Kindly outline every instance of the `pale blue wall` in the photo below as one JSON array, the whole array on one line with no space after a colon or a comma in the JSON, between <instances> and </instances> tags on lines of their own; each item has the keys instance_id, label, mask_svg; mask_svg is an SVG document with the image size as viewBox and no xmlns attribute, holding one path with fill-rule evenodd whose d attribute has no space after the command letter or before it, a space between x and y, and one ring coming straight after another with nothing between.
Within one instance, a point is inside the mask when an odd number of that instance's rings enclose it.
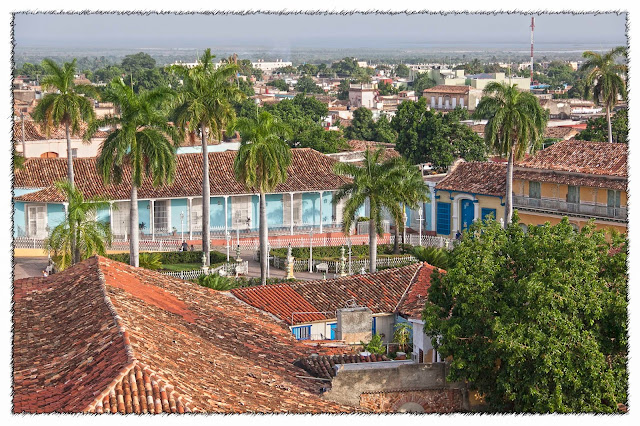
<instances>
[{"instance_id":1,"label":"pale blue wall","mask_svg":"<svg viewBox=\"0 0 640 426\"><path fill-rule=\"evenodd\" d=\"M64 221L65 217L64 204L47 204L47 215L48 225L51 230L56 226Z\"/></svg>"},{"instance_id":2,"label":"pale blue wall","mask_svg":"<svg viewBox=\"0 0 640 426\"><path fill-rule=\"evenodd\" d=\"M410 227L411 221L411 209L407 206L405 206L405 212L407 220L406 219L405 227Z\"/></svg>"},{"instance_id":3,"label":"pale blue wall","mask_svg":"<svg viewBox=\"0 0 640 426\"><path fill-rule=\"evenodd\" d=\"M42 188L14 188L13 193L14 193L14 197L18 197L22 195L28 194L39 190Z\"/></svg>"},{"instance_id":4,"label":"pale blue wall","mask_svg":"<svg viewBox=\"0 0 640 426\"><path fill-rule=\"evenodd\" d=\"M224 228L224 222L225 218L224 209L224 197L211 197L210 200L210 226L218 228Z\"/></svg>"},{"instance_id":5,"label":"pale blue wall","mask_svg":"<svg viewBox=\"0 0 640 426\"><path fill-rule=\"evenodd\" d=\"M251 222L251 228L254 230L258 229L259 227L260 220L259 215L259 196L257 195L252 195L251 198L252 209Z\"/></svg>"},{"instance_id":6,"label":"pale blue wall","mask_svg":"<svg viewBox=\"0 0 640 426\"><path fill-rule=\"evenodd\" d=\"M180 235L181 229L181 225L185 235L188 235L189 229L189 224L188 199L171 199L170 202L170 216L171 220L170 227L170 232L174 227L177 231L178 235ZM184 219L182 222L180 216L181 212L184 213Z\"/></svg>"},{"instance_id":7,"label":"pale blue wall","mask_svg":"<svg viewBox=\"0 0 640 426\"><path fill-rule=\"evenodd\" d=\"M283 194L270 194L266 196L266 209L267 223L269 227L281 227L283 224Z\"/></svg>"},{"instance_id":8,"label":"pale blue wall","mask_svg":"<svg viewBox=\"0 0 640 426\"><path fill-rule=\"evenodd\" d=\"M333 207L332 203L333 197L333 192L325 192L323 194L322 215L322 219L323 223L331 223L332 221Z\"/></svg>"},{"instance_id":9,"label":"pale blue wall","mask_svg":"<svg viewBox=\"0 0 640 426\"><path fill-rule=\"evenodd\" d=\"M25 209L25 202L15 202L14 207L14 215L13 219L14 221L14 237L22 236L26 235Z\"/></svg>"},{"instance_id":10,"label":"pale blue wall","mask_svg":"<svg viewBox=\"0 0 640 426\"><path fill-rule=\"evenodd\" d=\"M302 220L304 224L314 225L319 224L320 214L319 205L320 193L302 193Z\"/></svg>"},{"instance_id":11,"label":"pale blue wall","mask_svg":"<svg viewBox=\"0 0 640 426\"><path fill-rule=\"evenodd\" d=\"M110 212L108 207L104 208L102 208L98 209L97 214L97 220L100 222L110 223Z\"/></svg>"},{"instance_id":12,"label":"pale blue wall","mask_svg":"<svg viewBox=\"0 0 640 426\"><path fill-rule=\"evenodd\" d=\"M433 221L431 209L431 202L428 202L424 204L424 208L425 226L426 230L432 231L435 230L435 229L433 225Z\"/></svg>"},{"instance_id":13,"label":"pale blue wall","mask_svg":"<svg viewBox=\"0 0 640 426\"><path fill-rule=\"evenodd\" d=\"M139 224L143 223L145 224L145 228L143 231L144 234L151 234L150 210L147 207L151 204L146 200L144 201L138 201L138 220Z\"/></svg>"}]
</instances>

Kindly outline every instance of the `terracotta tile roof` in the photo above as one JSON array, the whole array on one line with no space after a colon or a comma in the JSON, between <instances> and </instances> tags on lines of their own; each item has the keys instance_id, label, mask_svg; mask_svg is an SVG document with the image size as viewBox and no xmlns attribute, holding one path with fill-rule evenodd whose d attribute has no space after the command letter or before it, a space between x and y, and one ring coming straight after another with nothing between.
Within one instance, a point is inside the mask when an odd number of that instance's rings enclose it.
<instances>
[{"instance_id":1,"label":"terracotta tile roof","mask_svg":"<svg viewBox=\"0 0 640 426\"><path fill-rule=\"evenodd\" d=\"M417 275L413 281L411 286L399 304L398 311L401 315L407 318L421 318L431 281L432 273L436 270L442 272L446 272L427 263L425 263L423 267L418 271Z\"/></svg>"},{"instance_id":2,"label":"terracotta tile roof","mask_svg":"<svg viewBox=\"0 0 640 426\"><path fill-rule=\"evenodd\" d=\"M536 181L579 186L597 188L602 188L626 191L628 183L626 178L618 178L614 179L604 176L575 175L552 171L529 169L516 169L514 171L514 179L521 179L531 181Z\"/></svg>"},{"instance_id":3,"label":"terracotta tile roof","mask_svg":"<svg viewBox=\"0 0 640 426\"><path fill-rule=\"evenodd\" d=\"M359 363L372 362L391 361L384 355L371 354L366 356L357 354L341 354L332 356L322 355L312 355L308 357L297 360L295 364L303 368L313 376L323 378L330 379L336 376L334 366L342 364Z\"/></svg>"},{"instance_id":4,"label":"terracotta tile roof","mask_svg":"<svg viewBox=\"0 0 640 426\"><path fill-rule=\"evenodd\" d=\"M347 143L349 146L351 151L364 151L368 149L376 149L381 147L390 148L394 148L396 144L380 142L360 140L348 140Z\"/></svg>"},{"instance_id":5,"label":"terracotta tile roof","mask_svg":"<svg viewBox=\"0 0 640 426\"><path fill-rule=\"evenodd\" d=\"M333 165L336 161L314 150L307 148L292 149L292 164L288 170L288 178L286 182L277 186L273 192L329 190L338 188L349 180L345 177L336 175L333 171ZM20 201L45 202L61 202L65 199L52 187L57 180L65 179L67 174L66 158L32 158L25 161L25 168L16 172L14 176L14 186L18 188L45 188L44 190L14 198ZM139 199L171 197L200 196L202 191L202 154L177 154L177 169L173 184L154 188L150 178L146 178L138 191ZM74 163L74 170L77 188L87 197L101 196L116 200L127 200L130 196L130 174L125 170L122 184L104 185L96 169L96 158L75 158ZM209 153L211 196L231 194L245 194L253 192L246 189L235 178L233 171L233 164L237 151Z\"/></svg>"},{"instance_id":6,"label":"terracotta tile roof","mask_svg":"<svg viewBox=\"0 0 640 426\"><path fill-rule=\"evenodd\" d=\"M65 127L63 125L51 129L49 138L43 128L32 120L25 120L25 141L48 140L66 139ZM22 140L22 125L20 120L15 120L13 124L13 141L17 142ZM83 122L79 127L79 132L70 134L73 139L82 139L87 128L87 124ZM93 139L105 138L109 133L103 131L99 131L94 135Z\"/></svg>"},{"instance_id":7,"label":"terracotta tile roof","mask_svg":"<svg viewBox=\"0 0 640 426\"><path fill-rule=\"evenodd\" d=\"M325 313L327 317L318 315L317 320L331 319L335 318L335 311L345 306L351 300L355 300L356 304L368 307L374 314L383 313L395 313L405 294L412 285L417 272L423 267L432 267L427 264L417 263L403 267L384 270L373 274L355 275L327 280L311 281L233 289L232 293L241 300L257 308L262 309L290 325L310 322L316 320L295 315L293 324L291 314L301 303L301 299L312 307L304 312L312 312ZM420 292L419 285L413 292ZM425 275L418 275L419 279L424 279ZM269 303L264 303L263 299L269 299Z\"/></svg>"},{"instance_id":8,"label":"terracotta tile roof","mask_svg":"<svg viewBox=\"0 0 640 426\"><path fill-rule=\"evenodd\" d=\"M547 127L544 133L544 137L547 138L567 139L570 137L575 136L578 132L577 130L572 128L558 127Z\"/></svg>"},{"instance_id":9,"label":"terracotta tile roof","mask_svg":"<svg viewBox=\"0 0 640 426\"><path fill-rule=\"evenodd\" d=\"M572 140L560 141L547 148L536 153L532 158L518 163L519 167L526 168L552 170L621 177L627 177L627 144L621 143L595 142Z\"/></svg>"},{"instance_id":10,"label":"terracotta tile roof","mask_svg":"<svg viewBox=\"0 0 640 426\"><path fill-rule=\"evenodd\" d=\"M436 186L436 190L449 190L466 192L478 194L504 196L506 189L506 163L484 162L465 162L460 164L440 182Z\"/></svg>"},{"instance_id":11,"label":"terracotta tile roof","mask_svg":"<svg viewBox=\"0 0 640 426\"><path fill-rule=\"evenodd\" d=\"M443 85L438 85L431 88L423 90L423 93L444 93L461 94L465 94L469 93L471 86L465 86Z\"/></svg>"},{"instance_id":12,"label":"terracotta tile roof","mask_svg":"<svg viewBox=\"0 0 640 426\"><path fill-rule=\"evenodd\" d=\"M295 413L350 412L353 408L340 406L320 398L318 383L300 378L307 373L292 362L310 355L314 349L296 341L288 330L265 314L224 293L215 291L187 282L99 257L93 257L62 272L46 278L30 278L14 281L13 390L14 413L75 412L223 412L286 412Z\"/></svg>"}]
</instances>

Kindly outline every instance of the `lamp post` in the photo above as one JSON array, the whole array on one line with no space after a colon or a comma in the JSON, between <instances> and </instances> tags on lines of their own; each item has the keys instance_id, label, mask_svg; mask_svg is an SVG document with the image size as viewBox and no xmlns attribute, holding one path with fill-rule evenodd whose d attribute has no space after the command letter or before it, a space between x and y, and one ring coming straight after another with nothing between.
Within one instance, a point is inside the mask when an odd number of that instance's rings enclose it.
<instances>
[{"instance_id":1,"label":"lamp post","mask_svg":"<svg viewBox=\"0 0 640 426\"><path fill-rule=\"evenodd\" d=\"M350 237L348 240L348 246L349 268L349 275L352 275L352 265L351 261L352 249L352 243Z\"/></svg>"},{"instance_id":2,"label":"lamp post","mask_svg":"<svg viewBox=\"0 0 640 426\"><path fill-rule=\"evenodd\" d=\"M403 246L406 242L406 225L407 219L406 208L403 213L403 241L402 239ZM403 248L403 253L404 251L404 246Z\"/></svg>"},{"instance_id":3,"label":"lamp post","mask_svg":"<svg viewBox=\"0 0 640 426\"><path fill-rule=\"evenodd\" d=\"M423 216L422 205L418 212L419 214L419 245L422 246L422 238L421 240L422 234L422 224Z\"/></svg>"},{"instance_id":4,"label":"lamp post","mask_svg":"<svg viewBox=\"0 0 640 426\"><path fill-rule=\"evenodd\" d=\"M267 253L266 251L267 257L267 279L271 278L270 277L270 258L271 260L270 253L270 245L268 241L267 246Z\"/></svg>"},{"instance_id":5,"label":"lamp post","mask_svg":"<svg viewBox=\"0 0 640 426\"><path fill-rule=\"evenodd\" d=\"M226 244L227 258L227 262L229 262L230 258L230 246L231 236L229 232L227 231L225 236L226 238Z\"/></svg>"},{"instance_id":6,"label":"lamp post","mask_svg":"<svg viewBox=\"0 0 640 426\"><path fill-rule=\"evenodd\" d=\"M256 98L255 97L254 103L255 101L256 109L256 117L258 117L258 108L260 103L260 99Z\"/></svg>"},{"instance_id":7,"label":"lamp post","mask_svg":"<svg viewBox=\"0 0 640 426\"><path fill-rule=\"evenodd\" d=\"M181 221L181 239L183 243L184 241L184 211L181 211L180 215Z\"/></svg>"}]
</instances>

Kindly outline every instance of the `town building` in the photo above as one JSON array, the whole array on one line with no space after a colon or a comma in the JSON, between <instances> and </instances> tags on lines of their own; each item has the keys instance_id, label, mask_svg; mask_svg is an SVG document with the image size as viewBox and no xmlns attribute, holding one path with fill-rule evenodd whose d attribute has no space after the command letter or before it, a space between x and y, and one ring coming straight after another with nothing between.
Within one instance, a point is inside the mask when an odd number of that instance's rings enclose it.
<instances>
[{"instance_id":1,"label":"town building","mask_svg":"<svg viewBox=\"0 0 640 426\"><path fill-rule=\"evenodd\" d=\"M229 294L216 291L148 270L95 256L54 275L14 281L13 310L13 413L110 413L125 414L200 413L353 413L357 409L321 398L322 381L308 379L308 373L294 363L313 354L325 355L321 348L296 341L289 331L269 316L241 302Z\"/></svg>"},{"instance_id":2,"label":"town building","mask_svg":"<svg viewBox=\"0 0 640 426\"><path fill-rule=\"evenodd\" d=\"M365 107L366 108L371 109L375 108L376 104L375 100L377 93L377 86L373 84L351 84L349 90L349 105L353 108Z\"/></svg>"},{"instance_id":3,"label":"town building","mask_svg":"<svg viewBox=\"0 0 640 426\"><path fill-rule=\"evenodd\" d=\"M292 163L288 171L288 180L266 196L268 224L270 232L283 233L308 232L313 228L319 233L331 230L342 232L342 203L332 204L333 195L349 178L334 174L333 165L337 161L311 149L292 149ZM190 240L200 237L202 224L202 154L179 154L177 158L175 181L171 184L154 188L151 178L146 178L138 190L139 230L144 239L175 235L177 231ZM14 237L46 238L49 230L62 221L65 215L66 200L55 188L55 182L67 178L66 158L31 158L26 161L24 170L16 170L14 182ZM210 206L210 223L212 232L224 235L229 232L240 233L256 231L259 226L259 195L247 189L235 179L233 164L237 151L209 152L211 193ZM96 158L74 158L75 185L87 198L98 196L111 199L111 208L98 212L98 219L109 223L116 238L126 238L131 232L129 224L130 187L128 167L123 171L123 183L105 185L97 171Z\"/></svg>"},{"instance_id":4,"label":"town building","mask_svg":"<svg viewBox=\"0 0 640 426\"><path fill-rule=\"evenodd\" d=\"M423 91L423 95L427 100L427 105L433 110L451 110L459 107L470 110L475 110L482 96L482 90L473 89L471 86L438 85Z\"/></svg>"},{"instance_id":5,"label":"town building","mask_svg":"<svg viewBox=\"0 0 640 426\"><path fill-rule=\"evenodd\" d=\"M526 91L530 91L530 78L520 77L506 76L504 72L499 72L497 73L483 73L465 76L465 84L470 86L475 89L483 90L490 82L505 83L517 86L519 90Z\"/></svg>"}]
</instances>

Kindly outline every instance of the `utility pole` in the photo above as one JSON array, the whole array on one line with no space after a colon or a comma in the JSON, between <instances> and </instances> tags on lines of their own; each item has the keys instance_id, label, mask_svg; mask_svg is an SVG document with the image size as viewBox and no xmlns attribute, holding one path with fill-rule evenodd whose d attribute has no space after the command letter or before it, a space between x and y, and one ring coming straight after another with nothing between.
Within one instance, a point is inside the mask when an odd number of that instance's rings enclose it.
<instances>
[{"instance_id":1,"label":"utility pole","mask_svg":"<svg viewBox=\"0 0 640 426\"><path fill-rule=\"evenodd\" d=\"M20 113L21 120L22 140L22 155L25 160L26 158L26 153L25 134L24 114L23 110Z\"/></svg>"},{"instance_id":2,"label":"utility pole","mask_svg":"<svg viewBox=\"0 0 640 426\"><path fill-rule=\"evenodd\" d=\"M530 60L531 62L530 67L531 65L530 74L531 84L533 84L534 61L534 35L535 19L533 16L531 19L531 43Z\"/></svg>"}]
</instances>

